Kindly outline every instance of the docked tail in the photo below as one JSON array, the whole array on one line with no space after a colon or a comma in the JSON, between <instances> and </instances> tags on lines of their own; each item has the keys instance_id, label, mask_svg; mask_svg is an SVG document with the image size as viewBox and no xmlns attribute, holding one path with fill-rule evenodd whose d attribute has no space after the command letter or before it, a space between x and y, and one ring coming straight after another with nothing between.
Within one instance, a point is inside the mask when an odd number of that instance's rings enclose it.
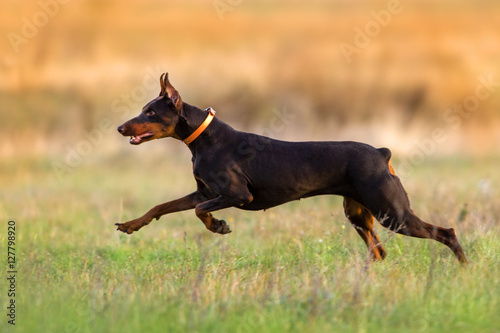
<instances>
[{"instance_id":1,"label":"docked tail","mask_svg":"<svg viewBox=\"0 0 500 333\"><path fill-rule=\"evenodd\" d=\"M391 151L387 148L379 148L377 150L385 160L388 165L390 172L393 175L395 175L395 173L390 161L392 155Z\"/></svg>"}]
</instances>

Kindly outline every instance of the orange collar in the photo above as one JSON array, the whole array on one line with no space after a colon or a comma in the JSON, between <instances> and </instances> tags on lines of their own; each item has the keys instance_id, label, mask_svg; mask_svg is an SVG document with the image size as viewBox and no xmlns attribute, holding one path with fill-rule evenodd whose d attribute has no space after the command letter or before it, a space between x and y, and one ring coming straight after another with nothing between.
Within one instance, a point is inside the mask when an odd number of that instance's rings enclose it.
<instances>
[{"instance_id":1,"label":"orange collar","mask_svg":"<svg viewBox=\"0 0 500 333\"><path fill-rule=\"evenodd\" d=\"M205 110L209 113L207 117L203 123L187 138L183 141L186 145L187 146L195 140L209 125L212 121L215 116L215 111L210 107Z\"/></svg>"}]
</instances>

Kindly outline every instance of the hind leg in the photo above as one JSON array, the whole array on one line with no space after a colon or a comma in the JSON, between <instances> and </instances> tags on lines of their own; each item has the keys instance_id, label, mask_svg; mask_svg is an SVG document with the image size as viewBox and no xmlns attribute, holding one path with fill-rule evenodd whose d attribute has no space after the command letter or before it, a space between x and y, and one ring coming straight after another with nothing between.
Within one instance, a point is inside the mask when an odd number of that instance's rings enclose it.
<instances>
[{"instance_id":1,"label":"hind leg","mask_svg":"<svg viewBox=\"0 0 500 333\"><path fill-rule=\"evenodd\" d=\"M397 233L418 238L426 238L435 240L442 243L451 249L460 263L467 263L466 257L459 242L454 230L440 227L424 222L414 214L410 207L409 200L397 176L384 174L375 182L370 182L363 190L362 202L379 221L383 226Z\"/></svg>"},{"instance_id":2,"label":"hind leg","mask_svg":"<svg viewBox=\"0 0 500 333\"><path fill-rule=\"evenodd\" d=\"M404 219L404 225L398 233L419 238L430 238L442 243L451 249L459 262L464 263L468 262L466 257L460 244L453 228L444 228L427 223L418 218L411 210L407 210Z\"/></svg>"},{"instance_id":3,"label":"hind leg","mask_svg":"<svg viewBox=\"0 0 500 333\"><path fill-rule=\"evenodd\" d=\"M380 240L373 229L374 217L367 209L356 201L350 198L344 197L344 211L347 217L358 233L364 241L371 255L374 260L383 260L386 256L386 252L381 243Z\"/></svg>"}]
</instances>

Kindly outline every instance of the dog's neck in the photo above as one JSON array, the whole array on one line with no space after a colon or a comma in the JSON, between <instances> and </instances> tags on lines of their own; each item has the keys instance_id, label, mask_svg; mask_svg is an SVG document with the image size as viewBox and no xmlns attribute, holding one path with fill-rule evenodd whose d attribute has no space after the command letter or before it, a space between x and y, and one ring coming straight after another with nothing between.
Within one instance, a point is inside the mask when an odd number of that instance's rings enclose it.
<instances>
[{"instance_id":1,"label":"dog's neck","mask_svg":"<svg viewBox=\"0 0 500 333\"><path fill-rule=\"evenodd\" d=\"M208 115L207 111L202 110L186 103L183 103L183 109L180 117L178 123L175 128L175 132L178 138L182 141L191 135L204 122ZM230 128L229 126L216 118L214 118L210 124L194 141L190 143L188 147L195 156L195 152L208 146L213 145L221 133L226 128Z\"/></svg>"},{"instance_id":2,"label":"dog's neck","mask_svg":"<svg viewBox=\"0 0 500 333\"><path fill-rule=\"evenodd\" d=\"M178 122L175 128L175 132L177 136L180 140L185 140L192 133L202 124L206 117L207 113L200 109L196 107L190 105L184 102L180 114Z\"/></svg>"}]
</instances>

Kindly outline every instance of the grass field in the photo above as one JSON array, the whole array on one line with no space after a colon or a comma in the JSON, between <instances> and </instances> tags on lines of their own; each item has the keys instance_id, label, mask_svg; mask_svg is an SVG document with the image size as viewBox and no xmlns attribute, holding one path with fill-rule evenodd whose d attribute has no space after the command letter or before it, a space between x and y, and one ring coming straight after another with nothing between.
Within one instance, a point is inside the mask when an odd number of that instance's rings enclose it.
<instances>
[{"instance_id":1,"label":"grass field","mask_svg":"<svg viewBox=\"0 0 500 333\"><path fill-rule=\"evenodd\" d=\"M21 158L2 163L0 212L6 231L8 218L17 222L18 287L16 327L10 327L2 314L1 331L20 332L412 332L500 332L498 313L500 306L500 220L498 157L475 159L453 158L429 160L406 179L405 184L416 211L422 218L437 224L455 228L471 264L462 269L447 248L438 243L395 235L377 227L389 254L383 263L369 263L364 244L342 214L341 199L336 197L319 197L292 203L263 212L247 212L231 209L218 212L232 227L234 233L224 236L209 233L191 211L163 217L138 233L128 236L116 232L113 223L137 217L155 204L175 198L194 189L187 152L138 161L138 149L133 153L89 158L61 180L56 179L49 158ZM2 229L0 241L3 254L6 246L6 233ZM7 293L6 279L0 279L1 296ZM2 255L1 268L7 267Z\"/></svg>"}]
</instances>

